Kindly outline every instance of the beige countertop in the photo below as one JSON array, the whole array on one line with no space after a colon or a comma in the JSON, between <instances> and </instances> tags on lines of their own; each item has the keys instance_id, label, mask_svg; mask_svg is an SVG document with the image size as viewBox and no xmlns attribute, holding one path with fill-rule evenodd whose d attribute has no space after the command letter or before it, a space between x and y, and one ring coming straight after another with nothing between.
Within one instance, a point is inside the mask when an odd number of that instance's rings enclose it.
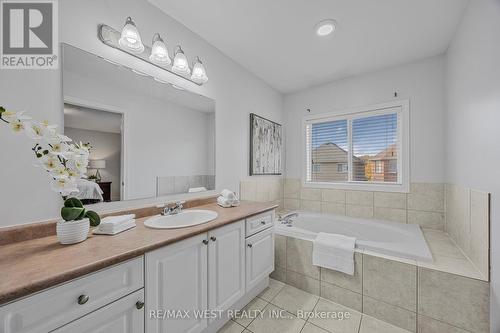
<instances>
[{"instance_id":1,"label":"beige countertop","mask_svg":"<svg viewBox=\"0 0 500 333\"><path fill-rule=\"evenodd\" d=\"M0 247L0 305L16 299L76 278L109 266L144 254L144 253L236 221L276 208L278 206L268 203L242 201L240 207L224 208L212 203L196 207L198 209L208 209L218 212L218 218L208 223L186 228L157 230L145 227L144 222L147 218L137 219L137 227L114 236L98 235L90 235L88 239L82 243L71 245L60 245L55 235L8 244Z\"/></svg>"}]
</instances>

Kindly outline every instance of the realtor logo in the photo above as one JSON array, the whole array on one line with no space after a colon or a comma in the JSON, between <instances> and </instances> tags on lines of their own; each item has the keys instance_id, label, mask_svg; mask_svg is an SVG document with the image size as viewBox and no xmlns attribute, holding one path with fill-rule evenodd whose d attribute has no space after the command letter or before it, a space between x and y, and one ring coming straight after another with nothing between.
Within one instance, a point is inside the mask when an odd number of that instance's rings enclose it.
<instances>
[{"instance_id":1,"label":"realtor logo","mask_svg":"<svg viewBox=\"0 0 500 333\"><path fill-rule=\"evenodd\" d=\"M2 34L1 32L1 59L0 68L25 69L54 69L58 68L58 44L57 39L58 35L57 22L57 0L47 0L43 1L37 0L26 1L12 0L3 0L1 3Z\"/></svg>"}]
</instances>

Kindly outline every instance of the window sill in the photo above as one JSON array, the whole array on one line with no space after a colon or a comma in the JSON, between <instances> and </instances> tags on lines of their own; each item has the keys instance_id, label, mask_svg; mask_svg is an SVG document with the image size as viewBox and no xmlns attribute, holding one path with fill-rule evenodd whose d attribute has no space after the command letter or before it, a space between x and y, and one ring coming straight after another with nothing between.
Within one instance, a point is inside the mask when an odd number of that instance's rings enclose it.
<instances>
[{"instance_id":1,"label":"window sill","mask_svg":"<svg viewBox=\"0 0 500 333\"><path fill-rule=\"evenodd\" d=\"M379 183L369 183L371 184L353 182L349 183L336 183L314 182L307 182L303 180L301 185L306 188L336 189L343 190L373 191L374 192L390 192L409 193L409 184L405 184L395 183L391 184Z\"/></svg>"}]
</instances>

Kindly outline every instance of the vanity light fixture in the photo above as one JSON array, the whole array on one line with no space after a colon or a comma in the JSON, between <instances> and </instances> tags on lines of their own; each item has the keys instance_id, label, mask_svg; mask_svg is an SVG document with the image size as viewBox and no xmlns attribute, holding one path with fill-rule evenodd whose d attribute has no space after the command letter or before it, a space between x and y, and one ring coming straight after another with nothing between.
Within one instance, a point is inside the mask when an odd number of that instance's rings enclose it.
<instances>
[{"instance_id":1,"label":"vanity light fixture","mask_svg":"<svg viewBox=\"0 0 500 333\"><path fill-rule=\"evenodd\" d=\"M331 34L332 33L336 30L336 21L331 19L327 19L319 22L315 27L315 31L317 35L323 37Z\"/></svg>"},{"instance_id":2,"label":"vanity light fixture","mask_svg":"<svg viewBox=\"0 0 500 333\"><path fill-rule=\"evenodd\" d=\"M198 82L202 84L207 82L208 80L207 73L206 75L206 70L203 64L199 58L200 57L196 57L196 59L193 65L192 73L191 78L193 81Z\"/></svg>"},{"instance_id":3,"label":"vanity light fixture","mask_svg":"<svg viewBox=\"0 0 500 333\"><path fill-rule=\"evenodd\" d=\"M102 42L108 46L125 53L156 67L157 68L175 75L188 81L200 86L208 81L205 65L197 57L193 64L193 72L192 74L188 59L180 45L176 47L173 58L171 58L165 43L158 32L153 37L151 46L143 44L138 30L135 24L129 16L121 32L107 25L103 24L98 24L98 37ZM140 71L134 70L137 74L150 76ZM152 72L152 77L158 76Z\"/></svg>"},{"instance_id":4,"label":"vanity light fixture","mask_svg":"<svg viewBox=\"0 0 500 333\"><path fill-rule=\"evenodd\" d=\"M139 33L137 29L135 24L131 18L132 17L127 17L126 22L121 32L121 36L119 42L120 47L128 51L139 54L143 52L145 48L143 44Z\"/></svg>"},{"instance_id":5,"label":"vanity light fixture","mask_svg":"<svg viewBox=\"0 0 500 333\"><path fill-rule=\"evenodd\" d=\"M175 72L182 75L188 75L190 72L190 70L187 58L184 53L181 47L178 45L174 54L174 57L172 69Z\"/></svg>"},{"instance_id":6,"label":"vanity light fixture","mask_svg":"<svg viewBox=\"0 0 500 333\"><path fill-rule=\"evenodd\" d=\"M168 53L168 50L164 42L159 33L156 33L153 37L152 47L151 54L149 58L151 61L159 65L164 66L169 65L171 64L171 60Z\"/></svg>"}]
</instances>

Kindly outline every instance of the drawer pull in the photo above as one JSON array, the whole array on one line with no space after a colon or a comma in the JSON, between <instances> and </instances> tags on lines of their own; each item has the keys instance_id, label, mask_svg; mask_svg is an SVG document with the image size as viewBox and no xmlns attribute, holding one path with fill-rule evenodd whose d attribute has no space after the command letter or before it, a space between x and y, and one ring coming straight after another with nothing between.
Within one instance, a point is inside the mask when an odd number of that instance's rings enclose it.
<instances>
[{"instance_id":1,"label":"drawer pull","mask_svg":"<svg viewBox=\"0 0 500 333\"><path fill-rule=\"evenodd\" d=\"M261 225L265 225L266 223L264 220L260 222Z\"/></svg>"},{"instance_id":2,"label":"drawer pull","mask_svg":"<svg viewBox=\"0 0 500 333\"><path fill-rule=\"evenodd\" d=\"M142 309L144 307L145 303L142 301L137 301L135 305L138 310Z\"/></svg>"},{"instance_id":3,"label":"drawer pull","mask_svg":"<svg viewBox=\"0 0 500 333\"><path fill-rule=\"evenodd\" d=\"M215 236L211 236L210 238L214 243L216 241L216 237Z\"/></svg>"},{"instance_id":4,"label":"drawer pull","mask_svg":"<svg viewBox=\"0 0 500 333\"><path fill-rule=\"evenodd\" d=\"M81 305L82 305L88 302L89 298L89 296L87 295L80 295L78 298L78 304Z\"/></svg>"},{"instance_id":5,"label":"drawer pull","mask_svg":"<svg viewBox=\"0 0 500 333\"><path fill-rule=\"evenodd\" d=\"M209 241L208 243L208 240L204 239L203 242L203 244L208 245Z\"/></svg>"},{"instance_id":6,"label":"drawer pull","mask_svg":"<svg viewBox=\"0 0 500 333\"><path fill-rule=\"evenodd\" d=\"M253 245L250 243L246 245L250 248L252 248Z\"/></svg>"}]
</instances>

